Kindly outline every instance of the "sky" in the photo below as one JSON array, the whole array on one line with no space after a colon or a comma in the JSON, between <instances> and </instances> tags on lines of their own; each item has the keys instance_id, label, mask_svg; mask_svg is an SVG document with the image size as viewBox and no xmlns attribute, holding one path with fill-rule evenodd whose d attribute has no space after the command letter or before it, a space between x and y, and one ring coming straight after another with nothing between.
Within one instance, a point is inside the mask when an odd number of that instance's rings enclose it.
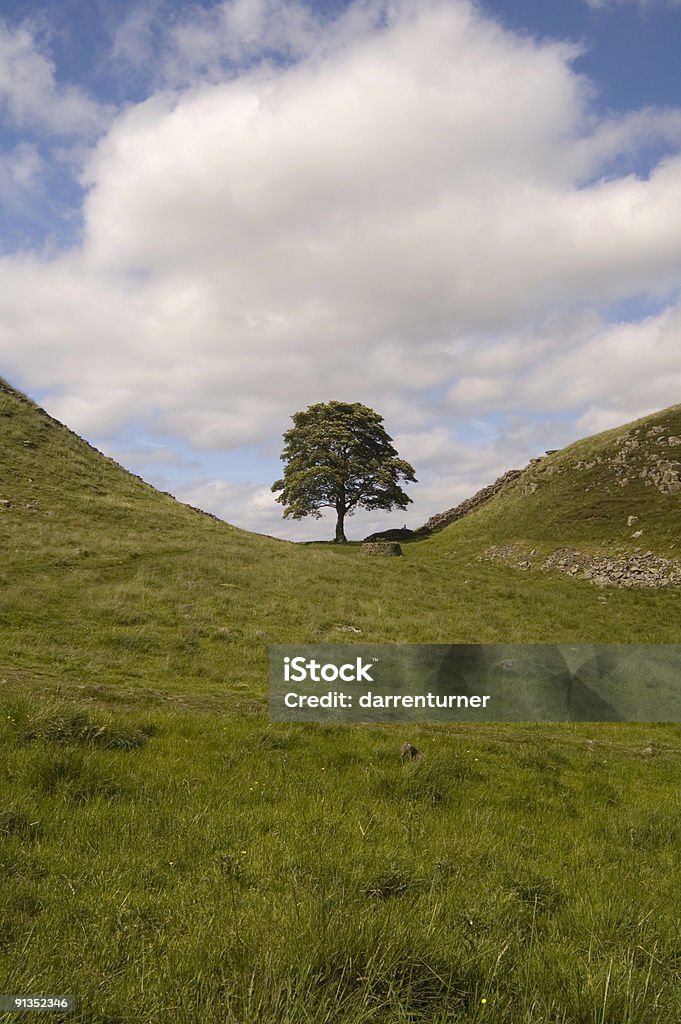
<instances>
[{"instance_id":1,"label":"sky","mask_svg":"<svg viewBox=\"0 0 681 1024\"><path fill-rule=\"evenodd\" d=\"M97 448L159 488L248 530L300 541L334 536L331 519L284 520L270 486L281 474L282 437L295 412L324 401L362 402L380 413L398 451L417 471L407 511L357 513L345 526L351 540L395 525L415 527L538 454L681 401L681 0L292 0L0 0L0 373Z\"/></svg>"}]
</instances>

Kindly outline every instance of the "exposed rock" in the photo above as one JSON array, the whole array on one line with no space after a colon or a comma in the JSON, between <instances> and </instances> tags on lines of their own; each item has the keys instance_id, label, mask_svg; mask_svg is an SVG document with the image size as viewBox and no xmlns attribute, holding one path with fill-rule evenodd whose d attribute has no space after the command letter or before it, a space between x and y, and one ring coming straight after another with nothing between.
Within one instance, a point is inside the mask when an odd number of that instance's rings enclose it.
<instances>
[{"instance_id":1,"label":"exposed rock","mask_svg":"<svg viewBox=\"0 0 681 1024\"><path fill-rule=\"evenodd\" d=\"M398 556L402 554L400 543L394 542L372 542L370 543L363 543L360 550L362 554L373 556Z\"/></svg>"},{"instance_id":2,"label":"exposed rock","mask_svg":"<svg viewBox=\"0 0 681 1024\"><path fill-rule=\"evenodd\" d=\"M423 758L423 754L412 744L408 742L402 744L400 751L400 757L402 762Z\"/></svg>"},{"instance_id":3,"label":"exposed rock","mask_svg":"<svg viewBox=\"0 0 681 1024\"><path fill-rule=\"evenodd\" d=\"M630 527L632 526L639 521L639 517L635 515L630 515L627 519L627 526Z\"/></svg>"},{"instance_id":4,"label":"exposed rock","mask_svg":"<svg viewBox=\"0 0 681 1024\"><path fill-rule=\"evenodd\" d=\"M654 426L647 431L646 436L649 440L655 440L658 450L652 451L649 443L642 445L638 436L640 429L628 435L620 435L617 439L619 449L609 461L616 474L616 481L623 487L631 481L641 480L646 486L652 486L665 494L674 494L681 489L681 462L665 456L665 448L672 448L681 443L681 438L667 433L668 428L661 426Z\"/></svg>"}]
</instances>

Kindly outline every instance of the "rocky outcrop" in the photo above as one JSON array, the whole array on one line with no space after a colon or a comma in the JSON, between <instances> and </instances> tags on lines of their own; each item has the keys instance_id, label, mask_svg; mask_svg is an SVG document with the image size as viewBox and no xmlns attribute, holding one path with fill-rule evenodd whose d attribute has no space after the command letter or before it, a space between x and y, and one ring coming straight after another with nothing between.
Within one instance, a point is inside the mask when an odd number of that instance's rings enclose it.
<instances>
[{"instance_id":1,"label":"rocky outcrop","mask_svg":"<svg viewBox=\"0 0 681 1024\"><path fill-rule=\"evenodd\" d=\"M681 439L662 424L651 427L641 426L617 437L615 452L598 455L588 461L581 460L568 467L578 470L590 470L596 465L614 471L616 485L624 487L633 482L641 481L647 486L651 486L664 494L673 494L681 490L681 460L676 457L680 454L673 450L681 444Z\"/></svg>"}]
</instances>

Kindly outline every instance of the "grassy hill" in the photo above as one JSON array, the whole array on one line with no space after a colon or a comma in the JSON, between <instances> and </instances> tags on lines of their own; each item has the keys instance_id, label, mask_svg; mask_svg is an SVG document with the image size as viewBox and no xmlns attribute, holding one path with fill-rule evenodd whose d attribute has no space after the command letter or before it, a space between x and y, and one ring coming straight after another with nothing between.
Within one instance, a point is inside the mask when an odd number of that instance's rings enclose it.
<instances>
[{"instance_id":1,"label":"grassy hill","mask_svg":"<svg viewBox=\"0 0 681 1024\"><path fill-rule=\"evenodd\" d=\"M528 570L483 557L491 545L517 545L545 556L570 545L594 553L629 553L642 544L659 555L673 556L681 494L667 494L633 476L620 487L617 436L644 430L645 444L634 450L637 460L673 455L656 440L681 433L681 406L657 415L644 423L587 439L530 467L509 489L475 513L439 533L404 546L403 559L361 558L357 546L297 545L243 532L161 494L100 454L4 383L0 388L0 514L2 604L0 610L1 662L11 669L40 669L64 681L151 686L195 695L220 692L252 699L262 696L267 647L270 642L348 640L423 642L521 641L677 641L677 591L606 589L540 569L537 555ZM636 529L625 526L630 513L640 516ZM647 437L663 423L665 433ZM630 535L643 527L641 541Z\"/></svg>"},{"instance_id":2,"label":"grassy hill","mask_svg":"<svg viewBox=\"0 0 681 1024\"><path fill-rule=\"evenodd\" d=\"M79 1010L54 1017L72 1024L179 1021L189 1024L654 1024L681 1020L680 971L677 914L681 727L619 724L413 727L272 726L265 716L267 645L286 641L679 641L678 589L598 586L568 569L543 568L557 549L603 558L674 557L680 492L664 493L648 474L673 491L674 438L681 433L681 407L582 442L532 465L509 488L478 511L433 535L405 544L403 558L364 558L356 545L295 545L243 532L161 494L104 457L5 383L0 385L0 993L77 995ZM397 751L406 737L425 752L424 760L402 766Z\"/></svg>"},{"instance_id":3,"label":"grassy hill","mask_svg":"<svg viewBox=\"0 0 681 1024\"><path fill-rule=\"evenodd\" d=\"M644 545L660 553L672 552L678 539L679 516L681 511L681 404L627 425L587 438L532 462L524 472L481 510L480 525L489 537L564 545L588 544L591 549L631 551ZM628 529L627 520L634 514L639 522ZM643 530L643 539L632 537L636 530Z\"/></svg>"}]
</instances>

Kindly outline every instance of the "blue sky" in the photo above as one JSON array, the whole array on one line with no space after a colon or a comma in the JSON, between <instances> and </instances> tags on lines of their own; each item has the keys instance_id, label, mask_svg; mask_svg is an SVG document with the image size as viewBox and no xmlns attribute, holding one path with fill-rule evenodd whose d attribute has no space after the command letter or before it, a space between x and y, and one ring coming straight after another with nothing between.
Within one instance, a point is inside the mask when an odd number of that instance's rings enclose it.
<instances>
[{"instance_id":1,"label":"blue sky","mask_svg":"<svg viewBox=\"0 0 681 1024\"><path fill-rule=\"evenodd\" d=\"M677 71L681 5L677 0L573 0L558 5L534 0L358 0L354 3L230 0L178 3L171 0L6 0L0 7L0 371L88 440L158 486L246 528L299 540L329 534L329 522L286 523L268 488L280 472L281 436L295 410L329 398L365 402L377 410L419 479L408 512L359 514L350 526L354 537L405 518L413 526L542 451L679 401L680 384L681 180L681 77Z\"/></svg>"}]
</instances>

